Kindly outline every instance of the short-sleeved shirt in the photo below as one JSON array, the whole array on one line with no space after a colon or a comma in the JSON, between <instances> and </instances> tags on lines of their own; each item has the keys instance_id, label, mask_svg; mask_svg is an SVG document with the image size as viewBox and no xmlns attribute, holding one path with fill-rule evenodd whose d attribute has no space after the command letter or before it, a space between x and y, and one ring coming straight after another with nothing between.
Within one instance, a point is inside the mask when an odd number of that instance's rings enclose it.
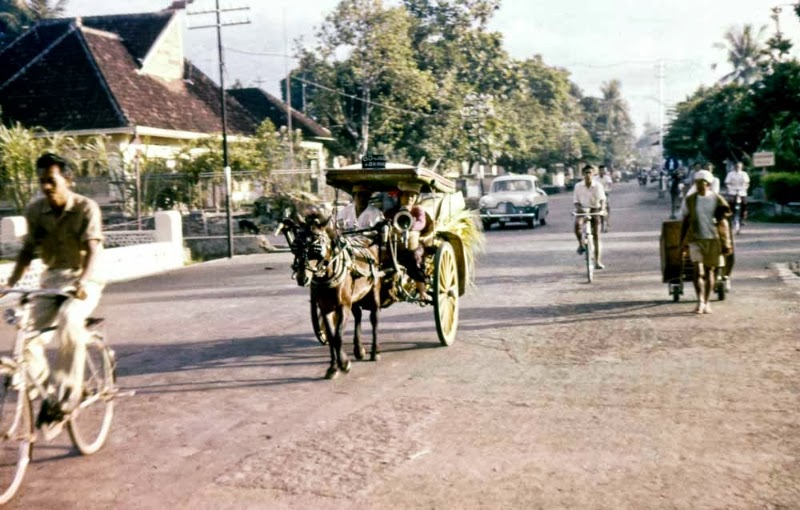
<instances>
[{"instance_id":1,"label":"short-sleeved shirt","mask_svg":"<svg viewBox=\"0 0 800 510\"><path fill-rule=\"evenodd\" d=\"M356 218L355 203L352 203L339 210L337 214L337 224L341 224L346 229L362 229L374 226L383 219L383 214L381 210L369 204Z\"/></svg>"},{"instance_id":2,"label":"short-sleeved shirt","mask_svg":"<svg viewBox=\"0 0 800 510\"><path fill-rule=\"evenodd\" d=\"M589 209L600 208L606 196L602 185L593 181L591 186L587 188L584 181L582 180L574 185L573 202L581 205L581 207Z\"/></svg>"},{"instance_id":3,"label":"short-sleeved shirt","mask_svg":"<svg viewBox=\"0 0 800 510\"><path fill-rule=\"evenodd\" d=\"M726 188L731 195L745 197L747 196L750 180L749 175L744 171L739 171L733 170L727 174L725 181Z\"/></svg>"},{"instance_id":4,"label":"short-sleeved shirt","mask_svg":"<svg viewBox=\"0 0 800 510\"><path fill-rule=\"evenodd\" d=\"M102 241L102 219L99 207L92 199L70 192L63 210L60 215L53 210L45 198L41 198L31 203L25 213L29 231L24 244L39 249L39 255L44 265L51 269L79 269L83 267L87 241L92 240Z\"/></svg>"},{"instance_id":5,"label":"short-sleeved shirt","mask_svg":"<svg viewBox=\"0 0 800 510\"><path fill-rule=\"evenodd\" d=\"M605 193L607 194L611 192L613 183L613 179L607 174L602 177L598 175L593 177L593 181L600 183L603 187Z\"/></svg>"},{"instance_id":6,"label":"short-sleeved shirt","mask_svg":"<svg viewBox=\"0 0 800 510\"><path fill-rule=\"evenodd\" d=\"M714 239L717 237L715 220L714 216L718 203L718 199L716 193L708 193L705 195L697 195L696 210L696 230L694 233L694 239ZM689 214L689 209L685 198L682 203L681 212L685 219Z\"/></svg>"}]
</instances>

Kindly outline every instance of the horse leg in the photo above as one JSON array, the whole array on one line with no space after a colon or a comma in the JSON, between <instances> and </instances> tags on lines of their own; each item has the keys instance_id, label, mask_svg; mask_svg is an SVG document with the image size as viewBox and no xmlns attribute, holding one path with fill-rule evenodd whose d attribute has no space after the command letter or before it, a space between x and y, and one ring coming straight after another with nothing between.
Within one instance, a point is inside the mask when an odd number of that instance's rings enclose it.
<instances>
[{"instance_id":1,"label":"horse leg","mask_svg":"<svg viewBox=\"0 0 800 510\"><path fill-rule=\"evenodd\" d=\"M338 368L346 373L350 371L351 365L346 353L342 349L342 334L345 328L346 320L347 317L346 312L343 306L339 306L337 309L337 323L335 327L334 340L335 338L335 346Z\"/></svg>"},{"instance_id":2,"label":"horse leg","mask_svg":"<svg viewBox=\"0 0 800 510\"><path fill-rule=\"evenodd\" d=\"M372 329L372 340L371 361L376 361L380 360L380 347L378 343L378 316L379 306L375 306L370 312L370 321Z\"/></svg>"},{"instance_id":3,"label":"horse leg","mask_svg":"<svg viewBox=\"0 0 800 510\"><path fill-rule=\"evenodd\" d=\"M363 360L365 356L365 350L362 345L361 338L361 329L362 311L359 306L353 306L351 310L354 320L354 355L357 360Z\"/></svg>"},{"instance_id":4,"label":"horse leg","mask_svg":"<svg viewBox=\"0 0 800 510\"><path fill-rule=\"evenodd\" d=\"M334 336L334 329L331 323L331 319L330 314L323 314L323 322L326 335L329 340L328 345L330 350L331 360L330 365L325 375L325 379L335 379L338 375L337 361Z\"/></svg>"}]
</instances>

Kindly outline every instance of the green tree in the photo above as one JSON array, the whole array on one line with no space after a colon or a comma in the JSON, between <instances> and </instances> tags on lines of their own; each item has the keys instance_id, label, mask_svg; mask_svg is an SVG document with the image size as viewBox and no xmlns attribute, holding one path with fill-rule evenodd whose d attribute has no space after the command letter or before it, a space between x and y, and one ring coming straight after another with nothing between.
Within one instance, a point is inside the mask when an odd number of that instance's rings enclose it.
<instances>
[{"instance_id":1,"label":"green tree","mask_svg":"<svg viewBox=\"0 0 800 510\"><path fill-rule=\"evenodd\" d=\"M45 19L62 17L66 10L68 0L58 0L54 2L47 0L0 0L0 35L0 46L8 43L38 21Z\"/></svg>"},{"instance_id":2,"label":"green tree","mask_svg":"<svg viewBox=\"0 0 800 510\"><path fill-rule=\"evenodd\" d=\"M714 47L725 50L727 54L726 58L733 68L731 72L722 77L720 81L726 83L751 84L761 75L764 60L767 55L766 48L761 41L766 30L765 25L756 30L752 24L746 24L741 27L732 27L725 32L722 43L716 43Z\"/></svg>"},{"instance_id":3,"label":"green tree","mask_svg":"<svg viewBox=\"0 0 800 510\"><path fill-rule=\"evenodd\" d=\"M326 102L313 101L315 116L328 118L330 123L341 127L355 144L355 154L365 155L372 146L382 144L393 146L402 140L406 125L411 124L428 110L430 98L436 90L430 73L420 70L414 58L410 36L410 19L406 10L401 7L386 8L381 0L342 0L325 21L318 34L320 44L313 55L305 55L304 63L313 65L315 81L344 93L335 98L328 93ZM344 50L349 54L342 61L337 58ZM309 69L304 68L294 74L306 74Z\"/></svg>"}]
</instances>

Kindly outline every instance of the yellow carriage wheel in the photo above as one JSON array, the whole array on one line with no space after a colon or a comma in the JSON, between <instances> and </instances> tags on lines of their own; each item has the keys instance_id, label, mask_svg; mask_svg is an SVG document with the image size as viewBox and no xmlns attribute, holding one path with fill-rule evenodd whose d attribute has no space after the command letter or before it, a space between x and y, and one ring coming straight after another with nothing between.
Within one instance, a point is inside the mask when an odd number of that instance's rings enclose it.
<instances>
[{"instance_id":1,"label":"yellow carriage wheel","mask_svg":"<svg viewBox=\"0 0 800 510\"><path fill-rule=\"evenodd\" d=\"M450 243L443 240L437 250L434 261L433 290L433 298L436 329L441 345L450 346L455 340L458 325L459 309L459 282L458 271L455 253Z\"/></svg>"}]
</instances>

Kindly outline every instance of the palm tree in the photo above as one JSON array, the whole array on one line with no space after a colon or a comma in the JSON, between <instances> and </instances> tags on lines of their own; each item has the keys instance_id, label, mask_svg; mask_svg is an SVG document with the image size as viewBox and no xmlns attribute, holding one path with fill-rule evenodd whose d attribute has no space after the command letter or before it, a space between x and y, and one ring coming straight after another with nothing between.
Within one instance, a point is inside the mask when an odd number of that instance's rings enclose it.
<instances>
[{"instance_id":1,"label":"palm tree","mask_svg":"<svg viewBox=\"0 0 800 510\"><path fill-rule=\"evenodd\" d=\"M52 2L48 0L0 0L0 46L8 43L34 23L40 20L60 17L65 13L68 0L56 0Z\"/></svg>"},{"instance_id":2,"label":"palm tree","mask_svg":"<svg viewBox=\"0 0 800 510\"><path fill-rule=\"evenodd\" d=\"M750 84L757 79L761 71L760 64L766 56L765 48L762 41L767 26L762 26L756 31L753 25L745 24L740 28L732 27L726 31L723 37L724 43L714 43L714 47L726 50L728 62L733 66L733 70L719 80L723 83L731 82L741 84Z\"/></svg>"}]
</instances>

